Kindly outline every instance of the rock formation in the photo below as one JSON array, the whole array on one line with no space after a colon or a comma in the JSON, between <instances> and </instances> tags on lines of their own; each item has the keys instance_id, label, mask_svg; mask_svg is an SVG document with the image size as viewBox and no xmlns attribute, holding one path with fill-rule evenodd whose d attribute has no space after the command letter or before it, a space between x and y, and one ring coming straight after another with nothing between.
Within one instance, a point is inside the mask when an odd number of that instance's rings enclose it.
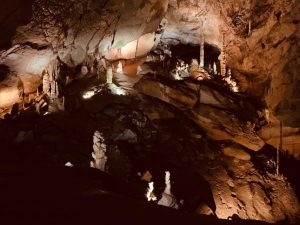
<instances>
[{"instance_id":1,"label":"rock formation","mask_svg":"<svg viewBox=\"0 0 300 225\"><path fill-rule=\"evenodd\" d=\"M93 148L92 157L94 160L90 162L90 167L98 169L104 172L105 172L105 166L107 161L106 150L106 145L105 145L103 136L99 131L95 131L93 138Z\"/></svg>"},{"instance_id":2,"label":"rock formation","mask_svg":"<svg viewBox=\"0 0 300 225\"><path fill-rule=\"evenodd\" d=\"M167 171L165 173L165 184L166 186L162 195L161 199L158 201L158 205L161 205L177 209L178 207L177 201L175 197L171 192L171 188L170 173L171 172Z\"/></svg>"}]
</instances>

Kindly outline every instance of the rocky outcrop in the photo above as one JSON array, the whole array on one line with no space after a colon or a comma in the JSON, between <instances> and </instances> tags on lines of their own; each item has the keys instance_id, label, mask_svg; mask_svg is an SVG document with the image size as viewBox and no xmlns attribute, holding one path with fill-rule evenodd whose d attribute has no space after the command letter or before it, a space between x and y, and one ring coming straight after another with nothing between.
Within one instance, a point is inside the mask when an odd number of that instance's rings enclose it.
<instances>
[{"instance_id":1,"label":"rocky outcrop","mask_svg":"<svg viewBox=\"0 0 300 225\"><path fill-rule=\"evenodd\" d=\"M225 155L236 158L240 160L244 160L246 161L251 159L251 157L249 153L247 153L245 149L242 148L244 147L237 145L230 145L223 148L223 150L224 155Z\"/></svg>"},{"instance_id":2,"label":"rocky outcrop","mask_svg":"<svg viewBox=\"0 0 300 225\"><path fill-rule=\"evenodd\" d=\"M222 93L212 89L198 84L179 82L169 82L161 80L160 81L149 78L144 78L137 83L136 88L139 91L144 94L158 99L183 111L185 115L196 123L199 127L205 131L206 135L214 140L232 140L252 150L257 151L261 149L264 145L264 141L256 135L251 124L243 122L238 116L244 109L236 103L238 100L230 100L230 98L221 97ZM235 99L232 96L231 99Z\"/></svg>"},{"instance_id":3,"label":"rocky outcrop","mask_svg":"<svg viewBox=\"0 0 300 225\"><path fill-rule=\"evenodd\" d=\"M291 127L283 126L282 131L282 149L297 159L300 159L300 151L299 153L300 145L300 129ZM259 136L267 143L271 145L275 148L279 148L280 138L280 129L281 129L279 124L269 124L267 125L262 127L262 128L258 133Z\"/></svg>"},{"instance_id":4,"label":"rocky outcrop","mask_svg":"<svg viewBox=\"0 0 300 225\"><path fill-rule=\"evenodd\" d=\"M180 109L189 109L193 108L198 100L197 93L190 90L187 86L181 85L180 84L176 85L176 88L170 84L169 85L165 82L158 82L157 80L151 79L144 79L140 82L138 82L136 86L137 90L144 94L161 100Z\"/></svg>"},{"instance_id":5,"label":"rocky outcrop","mask_svg":"<svg viewBox=\"0 0 300 225\"><path fill-rule=\"evenodd\" d=\"M191 110L185 113L191 119L205 131L206 135L214 140L231 140L248 148L249 149L256 151L260 150L265 144L263 140L257 136L255 132L246 126L246 124L241 121L234 115L225 111L220 110L208 105L200 104Z\"/></svg>"}]
</instances>

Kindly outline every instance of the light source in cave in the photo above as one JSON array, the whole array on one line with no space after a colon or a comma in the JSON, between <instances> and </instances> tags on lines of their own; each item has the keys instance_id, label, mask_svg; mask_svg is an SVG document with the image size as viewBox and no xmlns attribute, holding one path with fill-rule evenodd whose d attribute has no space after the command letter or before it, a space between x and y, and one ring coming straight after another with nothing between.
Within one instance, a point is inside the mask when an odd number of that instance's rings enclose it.
<instances>
[{"instance_id":1,"label":"light source in cave","mask_svg":"<svg viewBox=\"0 0 300 225\"><path fill-rule=\"evenodd\" d=\"M112 83L113 84L109 84L109 86L108 86L112 93L112 94L119 95L126 95L127 93L125 90L118 86Z\"/></svg>"},{"instance_id":2,"label":"light source in cave","mask_svg":"<svg viewBox=\"0 0 300 225\"><path fill-rule=\"evenodd\" d=\"M148 185L146 196L147 200L150 201L156 201L157 199L157 198L154 193L154 182L149 182Z\"/></svg>"},{"instance_id":3,"label":"light source in cave","mask_svg":"<svg viewBox=\"0 0 300 225\"><path fill-rule=\"evenodd\" d=\"M231 91L235 92L239 92L239 87L237 86L237 82L232 78L231 74L231 70L229 69L228 68L228 72L226 77L222 79L229 85L229 86L231 90Z\"/></svg>"},{"instance_id":4,"label":"light source in cave","mask_svg":"<svg viewBox=\"0 0 300 225\"><path fill-rule=\"evenodd\" d=\"M189 73L188 68L189 70L189 65L184 63L184 61L180 60L180 61L176 63L175 73L174 71L172 74L174 79L177 80L183 80L184 77L189 77Z\"/></svg>"},{"instance_id":5,"label":"light source in cave","mask_svg":"<svg viewBox=\"0 0 300 225\"><path fill-rule=\"evenodd\" d=\"M88 90L90 91L86 91L82 96L83 99L89 99L93 97L96 93L96 91L94 90Z\"/></svg>"}]
</instances>

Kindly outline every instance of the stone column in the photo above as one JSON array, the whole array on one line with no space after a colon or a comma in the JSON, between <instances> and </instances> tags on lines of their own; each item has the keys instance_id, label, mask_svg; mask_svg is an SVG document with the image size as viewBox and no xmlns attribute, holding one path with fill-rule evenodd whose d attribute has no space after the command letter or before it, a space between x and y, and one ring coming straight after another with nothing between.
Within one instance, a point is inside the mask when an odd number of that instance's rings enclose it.
<instances>
[{"instance_id":1,"label":"stone column","mask_svg":"<svg viewBox=\"0 0 300 225\"><path fill-rule=\"evenodd\" d=\"M221 72L221 76L225 77L226 75L226 60L225 45L225 32L222 32L222 42L221 53L220 57L221 55L220 62Z\"/></svg>"},{"instance_id":2,"label":"stone column","mask_svg":"<svg viewBox=\"0 0 300 225\"><path fill-rule=\"evenodd\" d=\"M108 84L112 84L113 82L112 81L113 77L113 73L112 68L110 65L107 69L106 74L106 83Z\"/></svg>"},{"instance_id":3,"label":"stone column","mask_svg":"<svg viewBox=\"0 0 300 225\"><path fill-rule=\"evenodd\" d=\"M204 53L205 55L204 51L204 47L205 41L203 33L202 32L200 39L201 39L200 42L200 68L204 68Z\"/></svg>"}]
</instances>

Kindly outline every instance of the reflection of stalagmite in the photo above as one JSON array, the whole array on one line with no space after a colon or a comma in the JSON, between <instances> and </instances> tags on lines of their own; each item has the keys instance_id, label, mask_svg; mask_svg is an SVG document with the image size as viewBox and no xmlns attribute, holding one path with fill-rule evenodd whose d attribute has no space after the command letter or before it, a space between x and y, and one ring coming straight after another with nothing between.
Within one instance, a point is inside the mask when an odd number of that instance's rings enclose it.
<instances>
[{"instance_id":1,"label":"reflection of stalagmite","mask_svg":"<svg viewBox=\"0 0 300 225\"><path fill-rule=\"evenodd\" d=\"M222 42L221 53L220 58L221 56L220 60L221 76L225 77L226 75L226 60L225 45L225 32L222 32Z\"/></svg>"},{"instance_id":2,"label":"reflection of stalagmite","mask_svg":"<svg viewBox=\"0 0 300 225\"><path fill-rule=\"evenodd\" d=\"M90 167L98 169L104 172L105 170L105 166L107 161L106 150L106 144L104 143L104 139L102 134L98 131L95 131L93 138L93 148L94 152L92 152L92 156L94 160L90 162Z\"/></svg>"},{"instance_id":3,"label":"reflection of stalagmite","mask_svg":"<svg viewBox=\"0 0 300 225\"><path fill-rule=\"evenodd\" d=\"M159 205L161 205L178 209L178 205L175 197L171 192L170 171L166 171L165 174L165 182L166 186L161 198L158 202Z\"/></svg>"},{"instance_id":4,"label":"reflection of stalagmite","mask_svg":"<svg viewBox=\"0 0 300 225\"><path fill-rule=\"evenodd\" d=\"M204 68L204 42L205 44L204 40L205 42L204 37L204 36L202 33L200 43L200 67L203 68Z\"/></svg>"},{"instance_id":5,"label":"reflection of stalagmite","mask_svg":"<svg viewBox=\"0 0 300 225\"><path fill-rule=\"evenodd\" d=\"M107 69L106 74L106 83L108 84L112 84L113 82L112 83L113 75L112 68L110 65Z\"/></svg>"}]
</instances>

